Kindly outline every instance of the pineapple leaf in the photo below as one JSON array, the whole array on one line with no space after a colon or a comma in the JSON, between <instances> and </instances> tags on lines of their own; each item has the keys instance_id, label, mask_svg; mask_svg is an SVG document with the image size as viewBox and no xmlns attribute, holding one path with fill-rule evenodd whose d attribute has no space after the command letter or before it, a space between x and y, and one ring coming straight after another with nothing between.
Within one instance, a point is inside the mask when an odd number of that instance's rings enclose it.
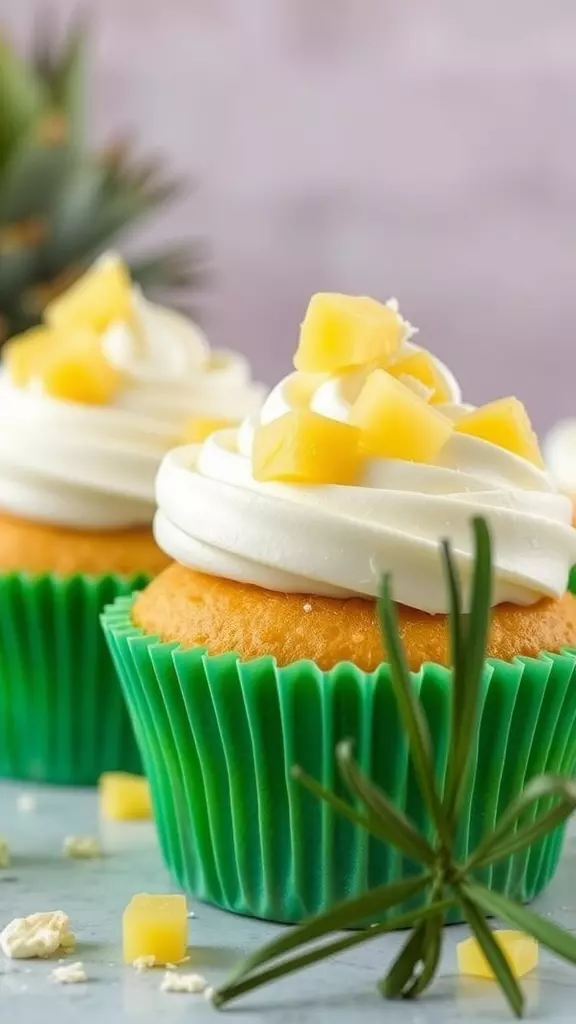
<instances>
[{"instance_id":1,"label":"pineapple leaf","mask_svg":"<svg viewBox=\"0 0 576 1024\"><path fill-rule=\"evenodd\" d=\"M2 99L0 111L0 168L9 160L13 148L23 133L27 132L46 106L46 94L42 84L35 74L18 55L7 39L0 35L0 95Z\"/></svg>"},{"instance_id":2,"label":"pineapple leaf","mask_svg":"<svg viewBox=\"0 0 576 1024\"><path fill-rule=\"evenodd\" d=\"M43 139L40 129L42 122L38 122L33 131L23 138L13 153L2 178L2 186L0 192L0 224L16 223L20 220L47 216L62 188L65 173L70 164L71 154L69 146L65 140L53 144L50 140Z\"/></svg>"},{"instance_id":3,"label":"pineapple leaf","mask_svg":"<svg viewBox=\"0 0 576 1024\"><path fill-rule=\"evenodd\" d=\"M70 141L75 145L81 145L84 133L84 97L86 33L84 23L79 19L70 31L61 56L55 58L48 85L53 106L64 113L67 119Z\"/></svg>"}]
</instances>

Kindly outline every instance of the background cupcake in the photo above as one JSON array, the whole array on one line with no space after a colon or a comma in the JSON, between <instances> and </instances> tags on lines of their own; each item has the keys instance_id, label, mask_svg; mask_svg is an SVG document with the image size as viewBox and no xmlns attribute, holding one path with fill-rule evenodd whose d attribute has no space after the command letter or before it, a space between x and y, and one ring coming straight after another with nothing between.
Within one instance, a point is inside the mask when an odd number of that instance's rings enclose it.
<instances>
[{"instance_id":1,"label":"background cupcake","mask_svg":"<svg viewBox=\"0 0 576 1024\"><path fill-rule=\"evenodd\" d=\"M440 539L449 536L466 594L473 557L470 518L482 514L490 523L494 549L493 617L474 772L469 784L467 829L460 837L461 857L528 778L540 770L572 771L576 763L576 660L562 652L576 637L576 599L565 593L569 570L576 558L576 535L570 525L570 506L545 473L537 442L522 404L512 397L475 410L462 405L458 386L444 366L409 340L409 327L393 306L350 296L320 295L313 298L302 327L294 373L273 390L260 415L237 430L216 432L201 445L176 449L165 457L158 477L156 535L161 547L176 560L133 602L121 598L103 617L150 776L164 853L178 881L198 896L240 912L291 921L321 909L336 900L410 872L410 865L355 833L291 783L289 769L296 762L329 787L335 786L333 749L340 738L353 736L360 764L423 829L427 824L399 727L377 622L375 599L382 572L391 572L403 640L435 741L438 773L444 770L449 701L447 597L439 555ZM537 848L486 873L487 882L528 900L550 879L560 848L558 833Z\"/></svg>"},{"instance_id":2,"label":"background cupcake","mask_svg":"<svg viewBox=\"0 0 576 1024\"><path fill-rule=\"evenodd\" d=\"M93 782L103 769L138 767L139 759L98 626L98 611L117 593L129 592L155 574L167 561L152 537L154 478L163 453L192 425L200 433L217 419L238 419L258 407L263 389L250 381L249 369L242 357L231 353L211 353L203 333L183 315L150 304L133 284L120 258L109 254L45 311L45 324L12 340L5 348L0 383L0 742L0 773L24 778L60 782Z\"/></svg>"}]
</instances>

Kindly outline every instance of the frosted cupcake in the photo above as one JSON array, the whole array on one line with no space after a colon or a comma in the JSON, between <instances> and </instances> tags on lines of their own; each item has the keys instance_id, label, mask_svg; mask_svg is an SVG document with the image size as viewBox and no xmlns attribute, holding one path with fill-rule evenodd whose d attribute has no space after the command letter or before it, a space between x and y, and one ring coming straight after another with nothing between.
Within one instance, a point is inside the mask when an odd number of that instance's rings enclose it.
<instances>
[{"instance_id":1,"label":"frosted cupcake","mask_svg":"<svg viewBox=\"0 0 576 1024\"><path fill-rule=\"evenodd\" d=\"M0 774L56 782L92 783L105 768L138 768L139 760L124 707L118 698L113 669L98 627L98 612L105 602L146 582L168 562L156 545L150 528L154 510L154 478L163 454L187 432L199 437L217 423L238 420L258 407L263 389L252 382L246 361L232 353L211 353L204 335L185 317L149 303L131 283L127 270L117 256L105 256L66 293L47 307L44 325L10 341L4 348L0 383Z\"/></svg>"},{"instance_id":2,"label":"frosted cupcake","mask_svg":"<svg viewBox=\"0 0 576 1024\"><path fill-rule=\"evenodd\" d=\"M352 832L290 783L289 766L298 763L329 787L334 785L334 746L344 736L354 736L360 763L412 818L426 828L426 814L415 787L397 717L374 604L382 572L391 572L405 650L429 718L441 773L445 759L450 685L446 592L439 555L440 539L449 536L466 591L473 558L470 518L482 514L491 526L494 550L493 615L475 771L470 783L468 828L460 840L462 858L499 809L538 770L572 771L576 765L576 660L562 651L576 640L576 599L566 592L569 570L576 558L576 535L570 525L570 504L547 476L528 417L518 399L503 399L476 410L464 405L455 379L439 361L409 340L409 329L395 307L351 296L315 295L302 325L294 373L273 390L262 410L239 429L216 432L201 445L178 448L164 458L157 484L156 540L175 561L133 601L121 598L104 617L151 780L164 854L179 882L199 897L240 912L292 922L371 885L399 879L407 868L395 854ZM499 865L488 880L495 888L531 899L551 877L561 845L558 833L524 859Z\"/></svg>"}]
</instances>

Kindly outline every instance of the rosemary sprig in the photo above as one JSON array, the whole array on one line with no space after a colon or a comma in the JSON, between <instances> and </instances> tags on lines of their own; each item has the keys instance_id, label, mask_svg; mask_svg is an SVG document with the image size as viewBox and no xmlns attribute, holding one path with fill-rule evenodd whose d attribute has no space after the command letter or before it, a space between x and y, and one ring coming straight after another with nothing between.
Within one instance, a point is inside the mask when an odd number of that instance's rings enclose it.
<instances>
[{"instance_id":1,"label":"rosemary sprig","mask_svg":"<svg viewBox=\"0 0 576 1024\"><path fill-rule=\"evenodd\" d=\"M461 804L470 768L485 664L491 600L491 547L488 527L484 519L474 519L475 558L469 615L463 613L460 583L448 541L442 549L449 599L452 672L452 701L446 773L442 793L436 785L430 732L421 702L414 688L399 634L389 577L383 579L378 609L390 665L390 676L421 794L435 828L432 840L420 834L414 825L360 769L354 760L351 741L340 742L335 754L344 783L364 810L359 810L329 791L296 766L292 773L309 791L355 825L396 848L424 868L420 875L379 887L344 902L288 931L242 961L212 999L219 1007L260 986L340 952L401 928L412 928L397 957L378 986L385 998L411 998L423 993L435 977L440 960L446 911L457 905L475 935L515 1016L523 1016L524 998L507 959L486 922L485 915L493 915L528 934L561 957L576 964L576 937L510 898L490 891L475 879L474 871L524 850L564 823L576 808L576 781L548 774L534 778L504 812L463 864L457 862L454 853ZM364 922L382 915L419 893L427 895L423 906L368 927ZM526 814L542 801L546 809L529 821ZM354 926L360 929L341 938L333 934Z\"/></svg>"}]
</instances>

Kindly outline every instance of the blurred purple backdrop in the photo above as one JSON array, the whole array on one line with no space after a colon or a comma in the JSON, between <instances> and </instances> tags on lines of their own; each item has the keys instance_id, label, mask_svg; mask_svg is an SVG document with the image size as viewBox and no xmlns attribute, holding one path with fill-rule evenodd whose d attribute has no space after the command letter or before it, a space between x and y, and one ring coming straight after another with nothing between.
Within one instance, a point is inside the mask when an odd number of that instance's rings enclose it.
<instances>
[{"instance_id":1,"label":"blurred purple backdrop","mask_svg":"<svg viewBox=\"0 0 576 1024\"><path fill-rule=\"evenodd\" d=\"M93 5L65 0L4 0L0 23L24 41L38 9L51 8L63 21L77 8L92 10L95 40L91 100L95 139L133 127L144 146L166 152L176 169L199 179L197 195L155 226L157 238L198 232L210 239L218 274L204 316L213 341L247 351L262 378L272 381L288 367L301 315L312 290L329 289L398 296L405 314L422 328L421 339L452 365L472 402L514 392L526 401L540 430L576 408L574 333L576 294L576 6L572 0L486 0L482 3L438 0L94 0Z\"/></svg>"}]
</instances>

